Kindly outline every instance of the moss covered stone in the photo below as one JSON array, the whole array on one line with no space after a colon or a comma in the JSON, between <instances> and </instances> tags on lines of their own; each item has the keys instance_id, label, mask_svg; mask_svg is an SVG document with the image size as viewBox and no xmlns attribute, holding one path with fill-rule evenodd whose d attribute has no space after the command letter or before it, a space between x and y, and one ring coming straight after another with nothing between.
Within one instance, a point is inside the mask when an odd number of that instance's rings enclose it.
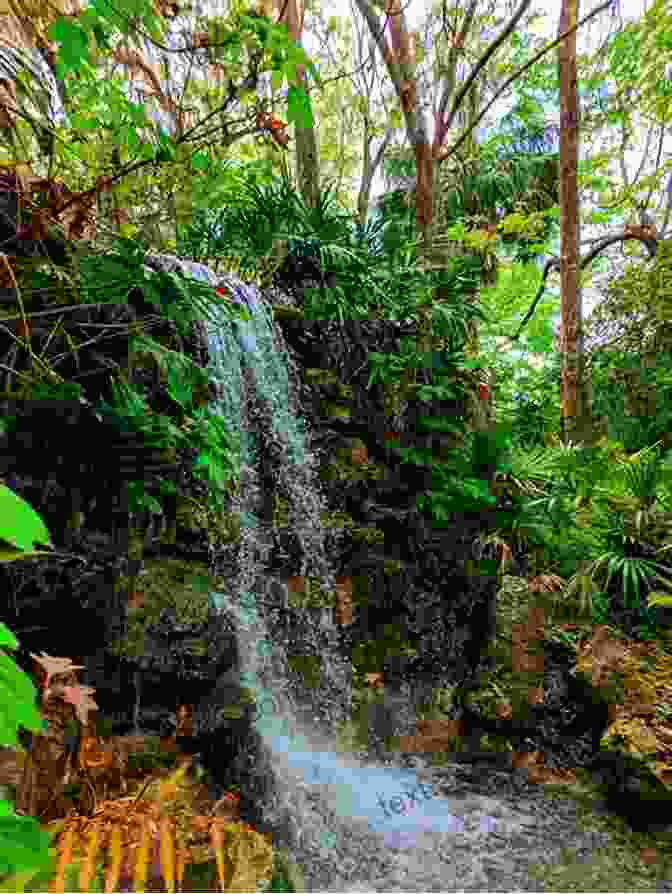
<instances>
[{"instance_id":1,"label":"moss covered stone","mask_svg":"<svg viewBox=\"0 0 672 894\"><path fill-rule=\"evenodd\" d=\"M330 529L349 528L354 525L354 519L347 512L334 511L332 512L321 512L320 522L323 529Z\"/></svg>"},{"instance_id":2,"label":"moss covered stone","mask_svg":"<svg viewBox=\"0 0 672 894\"><path fill-rule=\"evenodd\" d=\"M224 582L209 573L208 567L204 563L166 558L147 560L136 582L136 596L139 606L128 610L127 634L112 646L112 653L128 657L140 657L144 652L144 640L146 627L158 621L163 609L174 610L177 623L197 626L205 623L208 616L209 602L208 593L223 588ZM193 655L204 656L207 648L204 640L194 637L186 647Z\"/></svg>"},{"instance_id":3,"label":"moss covered stone","mask_svg":"<svg viewBox=\"0 0 672 894\"><path fill-rule=\"evenodd\" d=\"M333 418L349 420L351 416L351 412L350 407L326 400L321 402L320 409L320 414L328 419Z\"/></svg>"},{"instance_id":4,"label":"moss covered stone","mask_svg":"<svg viewBox=\"0 0 672 894\"><path fill-rule=\"evenodd\" d=\"M380 544L384 542L384 532L375 526L365 527L353 527L351 530L351 534L353 541L357 543L374 544Z\"/></svg>"},{"instance_id":5,"label":"moss covered stone","mask_svg":"<svg viewBox=\"0 0 672 894\"><path fill-rule=\"evenodd\" d=\"M300 674L304 684L307 689L316 689L320 687L321 669L321 661L320 656L308 655L292 655L287 658L290 670Z\"/></svg>"},{"instance_id":6,"label":"moss covered stone","mask_svg":"<svg viewBox=\"0 0 672 894\"><path fill-rule=\"evenodd\" d=\"M359 481L382 480L385 475L385 469L382 465L370 462L359 464L353 463L351 452L348 459L347 452L345 458L339 458L333 461L322 464L319 471L320 480L327 482L340 481Z\"/></svg>"},{"instance_id":7,"label":"moss covered stone","mask_svg":"<svg viewBox=\"0 0 672 894\"><path fill-rule=\"evenodd\" d=\"M331 385L338 384L338 378L335 372L332 370L320 368L308 368L304 370L304 379L306 384L315 385Z\"/></svg>"},{"instance_id":8,"label":"moss covered stone","mask_svg":"<svg viewBox=\"0 0 672 894\"><path fill-rule=\"evenodd\" d=\"M207 537L209 542L216 546L236 542L240 539L240 518L238 513L214 511L193 498L182 495L178 498L176 516L177 526L194 534L202 533Z\"/></svg>"},{"instance_id":9,"label":"moss covered stone","mask_svg":"<svg viewBox=\"0 0 672 894\"><path fill-rule=\"evenodd\" d=\"M274 320L304 320L304 314L302 309L289 306L285 306L274 304L271 305Z\"/></svg>"},{"instance_id":10,"label":"moss covered stone","mask_svg":"<svg viewBox=\"0 0 672 894\"><path fill-rule=\"evenodd\" d=\"M274 493L273 498L273 525L276 530L285 529L289 526L289 502L285 499Z\"/></svg>"},{"instance_id":11,"label":"moss covered stone","mask_svg":"<svg viewBox=\"0 0 672 894\"><path fill-rule=\"evenodd\" d=\"M290 608L322 608L333 607L335 603L335 594L325 591L318 578L310 577L305 579L305 585L302 590L293 589L289 589L288 594L288 601Z\"/></svg>"}]
</instances>

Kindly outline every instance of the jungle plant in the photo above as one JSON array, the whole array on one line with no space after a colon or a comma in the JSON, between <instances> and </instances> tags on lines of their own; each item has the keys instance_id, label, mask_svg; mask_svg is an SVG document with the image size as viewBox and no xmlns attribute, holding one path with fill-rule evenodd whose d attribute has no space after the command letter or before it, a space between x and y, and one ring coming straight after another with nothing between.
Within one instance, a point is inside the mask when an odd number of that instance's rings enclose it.
<instances>
[{"instance_id":1,"label":"jungle plant","mask_svg":"<svg viewBox=\"0 0 672 894\"><path fill-rule=\"evenodd\" d=\"M185 426L190 445L198 448L199 452L195 462L195 473L209 483L209 500L214 508L221 509L221 501L233 481L240 476L240 445L239 434L229 432L222 418L206 408L198 408L192 412Z\"/></svg>"},{"instance_id":2,"label":"jungle plant","mask_svg":"<svg viewBox=\"0 0 672 894\"><path fill-rule=\"evenodd\" d=\"M484 478L492 481L497 474L507 475L512 471L511 456L511 433L509 427L501 424L496 424L493 428L487 431L477 431L472 434L472 472L475 477Z\"/></svg>"},{"instance_id":3,"label":"jungle plant","mask_svg":"<svg viewBox=\"0 0 672 894\"><path fill-rule=\"evenodd\" d=\"M116 381L110 380L114 403L110 404L101 398L98 408L104 415L113 420L121 431L142 433L148 445L160 448L173 448L183 443L185 435L166 416L152 413L142 395L137 391L120 374Z\"/></svg>"},{"instance_id":4,"label":"jungle plant","mask_svg":"<svg viewBox=\"0 0 672 894\"><path fill-rule=\"evenodd\" d=\"M11 876L13 891L21 891L28 880L36 874L54 865L48 834L42 830L34 817L18 816L10 802L0 798L0 878ZM3 696L0 705L0 741L5 746L18 747L17 731L20 726L38 732L44 732L46 724L40 716L36 706L37 693L31 680L4 652L0 652L0 671L3 681ZM0 644L3 648L15 650L18 646L16 638L4 624L0 623Z\"/></svg>"},{"instance_id":5,"label":"jungle plant","mask_svg":"<svg viewBox=\"0 0 672 894\"><path fill-rule=\"evenodd\" d=\"M0 877L12 876L13 891L21 891L26 882L38 872L53 865L53 856L49 848L49 838L33 817L15 815L12 803L0 798ZM47 726L37 710L37 693L31 680L3 650L15 650L19 647L16 638L4 624L0 623L0 675L2 681L2 695L0 699L0 745L18 748L17 730L21 727L41 734ZM35 542L50 544L48 532L43 522L30 506L4 486L0 484L0 500L9 512L0 512L0 538L15 547L18 556L31 555ZM0 561L11 561L15 556L3 549Z\"/></svg>"},{"instance_id":6,"label":"jungle plant","mask_svg":"<svg viewBox=\"0 0 672 894\"><path fill-rule=\"evenodd\" d=\"M174 323L183 336L189 333L191 324L204 318L216 324L221 324L223 316L232 320L245 318L245 314L233 303L218 301L213 289L206 284L179 273L153 270L145 265L145 249L135 241L119 238L111 248L104 253L90 253L80 259L80 283L81 303L94 303L101 300L101 292L108 303L126 303L131 290L141 288L146 300L156 306L162 317Z\"/></svg>"},{"instance_id":7,"label":"jungle plant","mask_svg":"<svg viewBox=\"0 0 672 894\"><path fill-rule=\"evenodd\" d=\"M316 250L316 259L326 270L335 263L343 265L351 260L342 253L350 247L351 230L348 214L336 204L334 187L328 187L322 192L318 206L314 208L307 207L286 176L263 181L253 170L249 175L245 170L236 201L229 204L210 216L209 231L225 235L225 244L220 245L220 236L216 237L214 245L204 250L206 256L215 257L224 250L228 258L235 256L239 275L250 279L255 277L261 260L270 254L277 240L293 241L291 248L299 255L306 250L306 241L311 251Z\"/></svg>"},{"instance_id":8,"label":"jungle plant","mask_svg":"<svg viewBox=\"0 0 672 894\"><path fill-rule=\"evenodd\" d=\"M522 493L532 496L542 496L546 493L556 474L556 467L557 451L552 448L537 446L530 449L512 445L511 452L511 464L510 477Z\"/></svg>"},{"instance_id":9,"label":"jungle plant","mask_svg":"<svg viewBox=\"0 0 672 894\"><path fill-rule=\"evenodd\" d=\"M513 494L510 500L511 506L497 510L496 530L491 536L493 542L502 541L511 549L520 554L545 545L548 541L548 535L552 527L552 523L540 510L539 502L531 499L523 494Z\"/></svg>"},{"instance_id":10,"label":"jungle plant","mask_svg":"<svg viewBox=\"0 0 672 894\"><path fill-rule=\"evenodd\" d=\"M651 603L643 605L642 596L654 590L654 597L672 594L672 570L660 559L669 548L672 519L656 504L667 475L656 447L646 449L620 462L618 471L595 490L591 518L591 530L599 540L598 555L585 563L570 581L564 595L571 600L578 595L585 606L596 592L608 592L622 596L622 608L634 610L642 617L645 629L652 624ZM617 488L619 474L622 487L620 495Z\"/></svg>"},{"instance_id":11,"label":"jungle plant","mask_svg":"<svg viewBox=\"0 0 672 894\"><path fill-rule=\"evenodd\" d=\"M635 452L641 448L667 438L672 420L670 401L672 385L671 355L664 342L657 350L644 345L635 353L619 351L596 351L591 363L595 397L593 402L594 412L605 419L609 436L623 443L628 452Z\"/></svg>"},{"instance_id":12,"label":"jungle plant","mask_svg":"<svg viewBox=\"0 0 672 894\"><path fill-rule=\"evenodd\" d=\"M664 471L661 461L661 453L657 445L650 448L646 448L631 456L624 464L624 472L626 485L633 496L641 505L635 520L637 529L641 530L642 522L646 520L646 514L653 506L656 501L659 488L663 479Z\"/></svg>"},{"instance_id":13,"label":"jungle plant","mask_svg":"<svg viewBox=\"0 0 672 894\"><path fill-rule=\"evenodd\" d=\"M588 572L594 579L602 580L606 589L613 579L618 579L623 593L625 607L638 607L642 590L647 586L651 589L656 583L660 583L672 592L672 580L669 569L661 563L640 556L627 554L642 544L626 532L627 522L620 515L612 516L613 524L607 535L613 546L590 564Z\"/></svg>"}]
</instances>

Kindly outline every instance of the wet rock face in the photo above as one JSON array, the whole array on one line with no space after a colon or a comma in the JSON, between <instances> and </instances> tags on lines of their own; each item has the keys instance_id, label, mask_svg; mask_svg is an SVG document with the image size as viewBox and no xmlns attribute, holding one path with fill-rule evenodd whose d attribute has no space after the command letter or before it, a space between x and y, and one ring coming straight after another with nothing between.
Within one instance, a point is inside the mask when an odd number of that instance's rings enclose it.
<instances>
[{"instance_id":1,"label":"wet rock face","mask_svg":"<svg viewBox=\"0 0 672 894\"><path fill-rule=\"evenodd\" d=\"M255 329L257 352L244 359L242 374L234 368L241 397L237 421L256 451L243 482L241 505L226 508L258 514L259 527L213 557L213 565L231 563L230 594L254 593L276 642L282 642L288 656L323 658L319 686L311 693L311 717L329 726L347 714L348 673L354 642L375 638L379 627L396 623L399 634L381 660L399 701L413 699L404 686L410 676L419 675L436 680L458 678L477 663L492 631L491 612L496 583L471 547L484 523L462 517L440 532L415 509L415 499L431 486L430 470L402 465L387 436L400 433L399 447L428 446L414 421L428 414L444 415L445 408L425 402L412 413L404 402L391 414L383 387L368 385L370 352L398 351L401 337L413 335L413 327L376 320L339 324L289 320L274 323L270 337ZM219 629L211 617L204 626L181 627L173 615L147 630L147 647L141 658L124 662L111 656L88 658L86 683L96 687L102 713L113 712L117 732L126 732L136 722L142 731L164 734L178 704L193 704L194 730L188 747L200 753L218 788L238 782L248 794L250 813L266 800L265 816L274 815L269 773L257 771L266 760L247 705L239 717L226 716L222 709L243 695L229 675L241 666L231 634ZM333 620L333 605L288 607L288 580L315 576L333 593L336 576L353 581L354 624L339 631ZM322 481L318 474L323 463L330 463L347 440L358 441L349 478ZM324 510L349 512L354 525L324 533L319 520ZM309 385L305 373L308 366L330 368L337 382ZM273 496L286 498L291 511L284 529L273 520ZM305 451L290 449L289 422L299 420L305 431ZM206 657L195 659L188 645L192 638L209 637ZM192 272L214 287L220 280L191 265ZM290 668L285 679L292 689L300 672ZM60 654L54 639L41 646L50 654ZM348 412L326 415L325 407L335 405ZM167 270L165 264L148 259L147 263ZM123 606L115 606L115 617L123 617ZM287 372L289 391L281 380Z\"/></svg>"},{"instance_id":2,"label":"wet rock face","mask_svg":"<svg viewBox=\"0 0 672 894\"><path fill-rule=\"evenodd\" d=\"M194 708L194 735L189 737L177 737L179 749L197 756L197 762L205 769L210 796L217 800L231 787L238 786L240 790L240 815L242 821L250 823L259 831L280 835L282 822L274 822L270 806L274 799L275 788L273 776L265 747L254 726L255 706L245 705L243 692L233 685L219 685ZM240 716L226 715L225 706L230 707L240 705Z\"/></svg>"},{"instance_id":3,"label":"wet rock face","mask_svg":"<svg viewBox=\"0 0 672 894\"><path fill-rule=\"evenodd\" d=\"M345 654L358 642L377 638L376 630L392 623L398 624L406 646L416 651L415 657L390 650L379 668L399 683L410 675L433 675L436 684L459 680L476 666L494 631L492 619L496 581L493 569L488 570L473 551L474 541L488 524L488 519L459 517L442 529L416 508L416 499L431 489L431 469L401 462L392 445L408 448L429 446L417 423L420 418L455 415L460 408L436 402L417 402L411 407L401 400L396 417L386 405L386 392L379 384L368 385L370 352L399 351L401 337L413 336L413 328L394 321L347 321L343 324L282 318L273 327L282 331L278 341L304 383L299 390L300 412L308 422L312 449L319 458L321 486L330 512L348 515L351 523L329 530L330 554L337 574L353 581L354 619L341 633ZM401 563L397 574L387 571L390 561Z\"/></svg>"},{"instance_id":4,"label":"wet rock face","mask_svg":"<svg viewBox=\"0 0 672 894\"><path fill-rule=\"evenodd\" d=\"M672 791L661 783L643 760L623 752L609 751L597 754L591 764L591 769L600 789L604 795L607 807L624 819L633 831L643 833L668 829L672 824Z\"/></svg>"},{"instance_id":5,"label":"wet rock face","mask_svg":"<svg viewBox=\"0 0 672 894\"><path fill-rule=\"evenodd\" d=\"M531 706L529 712L527 739L533 751L536 747L543 752L548 766L572 769L590 766L601 737L608 724L608 706L596 699L592 689L572 674L575 658L571 650L555 643L544 641L544 675L543 682L544 700L542 704Z\"/></svg>"}]
</instances>

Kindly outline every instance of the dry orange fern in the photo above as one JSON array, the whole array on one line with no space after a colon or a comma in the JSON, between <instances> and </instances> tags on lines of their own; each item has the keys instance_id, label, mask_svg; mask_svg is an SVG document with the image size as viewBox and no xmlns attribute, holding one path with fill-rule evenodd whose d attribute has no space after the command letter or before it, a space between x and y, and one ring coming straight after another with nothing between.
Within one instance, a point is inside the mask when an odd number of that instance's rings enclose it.
<instances>
[{"instance_id":1,"label":"dry orange fern","mask_svg":"<svg viewBox=\"0 0 672 894\"><path fill-rule=\"evenodd\" d=\"M255 891L260 880L270 880L272 873L272 847L268 838L246 825L221 816L201 816L185 812L181 799L185 782L186 765L183 765L166 779L157 781L154 799L122 798L102 803L92 817L72 816L54 825L60 827L55 843L57 854L56 872L49 889L52 894L65 892L66 867L80 857L79 888L82 893L89 890L97 865L106 852L105 893L111 894L132 879L135 891L146 890L150 865L156 867L150 881L158 881L157 870L168 892L181 891L187 864L215 860L221 891L226 892ZM208 845L202 846L203 832Z\"/></svg>"}]
</instances>

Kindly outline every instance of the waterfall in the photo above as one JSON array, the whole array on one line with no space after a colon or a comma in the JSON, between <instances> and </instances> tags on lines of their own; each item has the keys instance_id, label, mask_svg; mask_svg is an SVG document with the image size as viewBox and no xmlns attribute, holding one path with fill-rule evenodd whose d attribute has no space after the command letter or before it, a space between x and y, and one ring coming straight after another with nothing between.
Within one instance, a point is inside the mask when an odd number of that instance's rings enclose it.
<instances>
[{"instance_id":1,"label":"waterfall","mask_svg":"<svg viewBox=\"0 0 672 894\"><path fill-rule=\"evenodd\" d=\"M326 553L320 515L326 509L316 484L316 459L306 447L306 430L289 383L286 357L265 305L255 288L230 277L222 278L232 297L247 309L252 319L209 328L210 375L219 387L220 398L216 406L228 429L240 436L240 484L232 509L238 513L242 524L240 542L233 547L229 568L235 575L230 587L239 605L268 614L269 607L275 607L274 628L288 633L289 618L296 634L313 632L312 654L321 659L322 697L300 698L293 709L316 719L325 732L333 727L334 721L348 716L349 669L344 661L335 661L338 635L330 607L287 610L287 576L315 581L326 595L335 593L335 577ZM281 493L288 505L288 517L281 532L273 522L272 493ZM285 574L279 574L276 559L283 549L290 564ZM325 693L340 694L340 703L328 704ZM259 642L257 649L271 649L273 644ZM305 695L297 689L295 696Z\"/></svg>"},{"instance_id":2,"label":"waterfall","mask_svg":"<svg viewBox=\"0 0 672 894\"><path fill-rule=\"evenodd\" d=\"M414 847L419 833L454 829L456 818L449 813L446 800L432 797L431 785L421 784L412 769L364 765L353 756L337 752L334 721L349 716L350 679L345 661L339 661L331 609L288 607L287 580L277 569L278 543L284 544L292 560L289 575L314 577L330 593L336 581L325 550L320 515L324 508L306 428L288 371L289 360L279 327L274 327L258 290L232 277L221 277L232 298L247 309L250 319L239 322L223 318L221 325L208 324L209 372L220 394L213 406L231 432L240 434L240 484L232 506L241 519L240 541L225 549L216 571L227 582L224 591L210 593L211 604L233 622L239 647L241 685L253 693L256 706L255 726L283 808L292 819L292 848L314 890L324 890L345 873L341 851L356 841L374 861L387 859L384 848L399 849ZM291 652L308 646L322 659L320 683L310 691L289 671ZM269 491L283 492L290 508L283 534L269 517Z\"/></svg>"}]
</instances>

